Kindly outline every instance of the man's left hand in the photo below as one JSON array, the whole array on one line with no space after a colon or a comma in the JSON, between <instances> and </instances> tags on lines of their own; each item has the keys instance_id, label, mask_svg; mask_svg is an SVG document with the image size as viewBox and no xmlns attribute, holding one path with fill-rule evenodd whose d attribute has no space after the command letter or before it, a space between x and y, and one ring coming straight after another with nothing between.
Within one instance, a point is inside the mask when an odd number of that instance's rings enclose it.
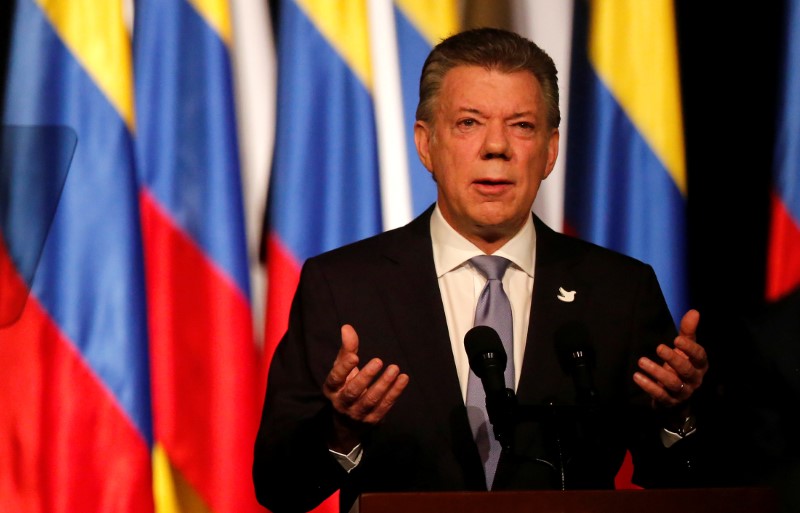
<instances>
[{"instance_id":1,"label":"man's left hand","mask_svg":"<svg viewBox=\"0 0 800 513\"><path fill-rule=\"evenodd\" d=\"M671 408L686 402L701 385L709 366L706 351L696 340L696 332L700 317L698 311L691 309L681 319L679 335L674 339L674 349L664 344L658 346L657 353L664 363L660 365L645 357L640 358L638 363L641 371L634 374L634 381L651 396L655 405Z\"/></svg>"}]
</instances>

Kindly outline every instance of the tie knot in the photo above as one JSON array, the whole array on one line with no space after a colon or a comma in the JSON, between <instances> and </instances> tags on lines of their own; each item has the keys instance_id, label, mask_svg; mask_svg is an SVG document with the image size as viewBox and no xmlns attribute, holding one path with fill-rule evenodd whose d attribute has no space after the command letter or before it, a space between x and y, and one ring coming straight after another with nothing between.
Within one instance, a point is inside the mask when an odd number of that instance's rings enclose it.
<instances>
[{"instance_id":1,"label":"tie knot","mask_svg":"<svg viewBox=\"0 0 800 513\"><path fill-rule=\"evenodd\" d=\"M492 255L480 255L470 259L470 261L475 268L488 280L501 280L507 268L511 262L507 259L503 257Z\"/></svg>"}]
</instances>

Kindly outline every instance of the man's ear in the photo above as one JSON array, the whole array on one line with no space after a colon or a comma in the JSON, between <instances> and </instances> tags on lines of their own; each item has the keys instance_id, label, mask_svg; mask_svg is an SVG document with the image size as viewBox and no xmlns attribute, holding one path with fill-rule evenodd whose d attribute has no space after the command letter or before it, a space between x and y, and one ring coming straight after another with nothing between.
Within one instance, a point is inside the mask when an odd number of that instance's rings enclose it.
<instances>
[{"instance_id":1,"label":"man's ear","mask_svg":"<svg viewBox=\"0 0 800 513\"><path fill-rule=\"evenodd\" d=\"M554 168L559 152L560 133L558 129L554 129L548 142L548 149L547 166L544 174L543 179L547 178Z\"/></svg>"},{"instance_id":2,"label":"man's ear","mask_svg":"<svg viewBox=\"0 0 800 513\"><path fill-rule=\"evenodd\" d=\"M417 152L421 162L429 172L432 172L432 164L430 154L430 141L433 134L432 128L427 122L420 120L416 120L414 127L414 135Z\"/></svg>"}]
</instances>

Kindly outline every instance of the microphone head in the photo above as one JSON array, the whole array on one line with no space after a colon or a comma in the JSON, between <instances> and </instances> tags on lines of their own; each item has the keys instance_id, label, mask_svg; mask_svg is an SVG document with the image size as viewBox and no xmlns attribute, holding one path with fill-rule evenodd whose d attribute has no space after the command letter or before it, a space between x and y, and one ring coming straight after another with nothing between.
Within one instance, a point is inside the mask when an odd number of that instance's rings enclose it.
<instances>
[{"instance_id":1,"label":"microphone head","mask_svg":"<svg viewBox=\"0 0 800 513\"><path fill-rule=\"evenodd\" d=\"M475 326L466 333L464 341L465 349L467 353L471 370L480 378L483 378L486 372L487 367L499 367L503 372L507 364L507 356L501 340L496 331L490 327L486 326Z\"/></svg>"},{"instance_id":2,"label":"microphone head","mask_svg":"<svg viewBox=\"0 0 800 513\"><path fill-rule=\"evenodd\" d=\"M590 368L594 367L596 358L587 327L584 323L576 321L570 321L560 326L555 333L555 346L557 357L562 368L566 373L571 374L577 366L584 366Z\"/></svg>"},{"instance_id":3,"label":"microphone head","mask_svg":"<svg viewBox=\"0 0 800 513\"><path fill-rule=\"evenodd\" d=\"M559 327L555 334L555 348L559 362L565 372L572 377L575 388L577 404L592 406L596 404L598 399L598 393L593 384L592 371L595 365L596 358L588 330L585 324L575 321L570 321Z\"/></svg>"}]
</instances>

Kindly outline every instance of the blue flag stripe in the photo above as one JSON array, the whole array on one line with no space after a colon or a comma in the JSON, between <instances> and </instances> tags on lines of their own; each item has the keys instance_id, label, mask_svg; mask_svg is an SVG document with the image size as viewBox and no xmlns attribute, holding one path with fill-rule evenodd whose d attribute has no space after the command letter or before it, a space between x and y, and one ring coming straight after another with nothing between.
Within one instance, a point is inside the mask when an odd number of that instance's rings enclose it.
<instances>
[{"instance_id":1,"label":"blue flag stripe","mask_svg":"<svg viewBox=\"0 0 800 513\"><path fill-rule=\"evenodd\" d=\"M395 15L397 31L399 59L400 60L403 103L407 133L406 139L412 195L412 213L417 216L436 200L436 185L429 172L422 164L417 154L414 139L414 128L416 108L419 97L419 84L420 74L425 60L432 47L431 45L408 19L403 11L395 6Z\"/></svg>"},{"instance_id":2,"label":"blue flag stripe","mask_svg":"<svg viewBox=\"0 0 800 513\"><path fill-rule=\"evenodd\" d=\"M569 143L567 165L565 217L567 226L575 230L578 236L641 260L653 266L670 310L677 322L688 307L688 279L686 266L685 199L665 167L596 73L588 58L587 46L589 6L576 2L570 93Z\"/></svg>"},{"instance_id":3,"label":"blue flag stripe","mask_svg":"<svg viewBox=\"0 0 800 513\"><path fill-rule=\"evenodd\" d=\"M62 195L32 286L33 293L110 391L147 441L152 441L143 286L143 273L137 190L133 168L130 136L122 119L68 49L64 46L39 8L31 1L25 0L17 3L5 102L4 123L24 125L64 125L74 128L78 142Z\"/></svg>"},{"instance_id":4,"label":"blue flag stripe","mask_svg":"<svg viewBox=\"0 0 800 513\"><path fill-rule=\"evenodd\" d=\"M374 114L371 96L346 63L294 2L285 0L282 4L278 44L279 79L276 144L270 190L269 213L271 226L299 262L319 253L380 232L382 227Z\"/></svg>"},{"instance_id":5,"label":"blue flag stripe","mask_svg":"<svg viewBox=\"0 0 800 513\"><path fill-rule=\"evenodd\" d=\"M787 4L785 51L782 82L781 107L778 111L778 124L775 160L776 166L775 184L777 193L798 226L800 226L800 65L800 0L790 0Z\"/></svg>"},{"instance_id":6,"label":"blue flag stripe","mask_svg":"<svg viewBox=\"0 0 800 513\"><path fill-rule=\"evenodd\" d=\"M138 127L137 150L140 178L174 220L235 282L244 295L249 298L249 278L246 262L246 249L243 243L244 224L240 170L228 49L218 35L186 0L137 2L135 59ZM220 68L229 72L219 74Z\"/></svg>"}]
</instances>

